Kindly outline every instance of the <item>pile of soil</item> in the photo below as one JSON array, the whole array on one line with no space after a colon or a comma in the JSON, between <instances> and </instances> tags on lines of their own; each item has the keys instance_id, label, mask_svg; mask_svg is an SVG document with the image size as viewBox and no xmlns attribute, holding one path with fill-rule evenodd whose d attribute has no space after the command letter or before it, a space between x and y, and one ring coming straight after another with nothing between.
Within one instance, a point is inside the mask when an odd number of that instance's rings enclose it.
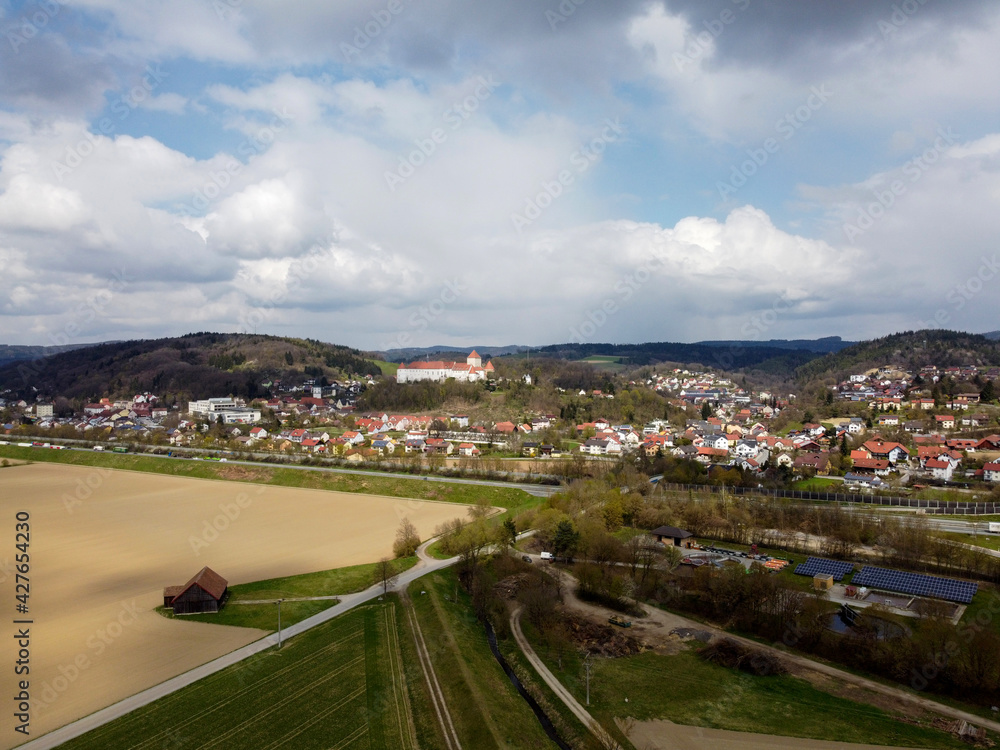
<instances>
[{"instance_id":1,"label":"pile of soil","mask_svg":"<svg viewBox=\"0 0 1000 750\"><path fill-rule=\"evenodd\" d=\"M509 576L497 582L494 586L494 593L500 598L506 600L511 600L515 599L518 593L523 587L529 583L530 576L524 572L516 575Z\"/></svg>"},{"instance_id":2,"label":"pile of soil","mask_svg":"<svg viewBox=\"0 0 1000 750\"><path fill-rule=\"evenodd\" d=\"M723 637L715 640L698 651L699 655L707 661L726 667L743 671L760 676L779 675L785 674L789 671L783 661L772 652L750 647L732 639Z\"/></svg>"},{"instance_id":3,"label":"pile of soil","mask_svg":"<svg viewBox=\"0 0 1000 750\"><path fill-rule=\"evenodd\" d=\"M615 658L637 654L644 650L644 645L637 639L628 634L626 630L614 626L595 623L568 614L565 619L567 633L574 644L581 649L595 655L611 658Z\"/></svg>"}]
</instances>

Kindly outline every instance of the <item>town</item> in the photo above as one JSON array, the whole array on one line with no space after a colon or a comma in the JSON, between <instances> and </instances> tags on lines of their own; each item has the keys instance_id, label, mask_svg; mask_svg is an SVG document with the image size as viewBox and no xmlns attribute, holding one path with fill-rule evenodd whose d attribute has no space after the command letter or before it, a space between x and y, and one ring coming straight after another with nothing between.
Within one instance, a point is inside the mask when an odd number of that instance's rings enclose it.
<instances>
[{"instance_id":1,"label":"town","mask_svg":"<svg viewBox=\"0 0 1000 750\"><path fill-rule=\"evenodd\" d=\"M395 413L357 410L358 396L377 385L379 377L330 382L307 378L296 384L271 381L261 384L273 395L248 401L231 395L181 402L146 392L123 400L104 397L77 410L68 399L58 397L34 403L0 398L3 433L11 438L44 437L92 441L96 450L115 443L143 450L198 449L225 455L273 454L286 457L313 457L353 463L419 461L424 468L505 469L520 473L566 475L567 463L587 460L592 472L600 472L602 463L619 459L693 461L704 468L697 481L711 483L718 476L732 483L778 482L783 485L818 477L851 491L904 490L930 485L988 490L1000 481L1000 424L994 384L1000 368L926 366L914 373L883 365L825 387L807 406L801 396L752 389L719 372L654 367L641 378L611 380L610 390L558 388L559 414L511 410L503 420L481 420L467 413ZM472 350L465 362L419 361L399 366L394 381L403 386L423 382L461 382L485 389L505 386L494 365ZM570 416L611 412L619 391L616 414L629 394L645 390L661 400L667 416L636 424L598 416L581 422ZM515 383L520 390L539 387L527 373Z\"/></svg>"}]
</instances>

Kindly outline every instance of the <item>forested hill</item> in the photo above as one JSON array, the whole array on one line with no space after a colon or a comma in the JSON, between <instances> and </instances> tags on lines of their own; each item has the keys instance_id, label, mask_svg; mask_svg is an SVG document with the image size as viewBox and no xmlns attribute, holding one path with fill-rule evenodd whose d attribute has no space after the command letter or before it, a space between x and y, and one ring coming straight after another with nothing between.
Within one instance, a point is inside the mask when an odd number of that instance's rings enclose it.
<instances>
[{"instance_id":1,"label":"forested hill","mask_svg":"<svg viewBox=\"0 0 1000 750\"><path fill-rule=\"evenodd\" d=\"M574 343L546 346L531 350L533 355L552 356L570 360L584 360L590 357L603 356L620 357L622 364L642 366L660 363L695 364L723 370L758 369L789 377L797 367L821 355L817 352L783 346L769 346L754 342L735 342L708 342L692 344L686 343L654 342L638 344L624 344Z\"/></svg>"},{"instance_id":2,"label":"forested hill","mask_svg":"<svg viewBox=\"0 0 1000 750\"><path fill-rule=\"evenodd\" d=\"M922 330L903 332L855 344L838 352L815 359L799 367L796 373L798 381L804 382L816 379L843 379L852 374L861 373L873 368L890 365L910 370L917 370L928 365L943 367L966 365L989 366L1000 366L1000 341L992 340L983 335L941 330Z\"/></svg>"},{"instance_id":3,"label":"forested hill","mask_svg":"<svg viewBox=\"0 0 1000 750\"><path fill-rule=\"evenodd\" d=\"M356 350L312 340L243 334L195 333L176 338L131 341L101 344L41 358L10 363L0 369L0 391L8 390L22 398L64 396L68 398L93 399L105 396L125 396L143 392L197 399L217 396L236 395L251 398L264 394L260 383L276 380L299 382L305 377L337 379L352 375L378 375L381 368Z\"/></svg>"},{"instance_id":4,"label":"forested hill","mask_svg":"<svg viewBox=\"0 0 1000 750\"><path fill-rule=\"evenodd\" d=\"M56 354L90 346L94 344L74 344L47 346L13 345L0 345L0 368L12 362L50 356Z\"/></svg>"}]
</instances>

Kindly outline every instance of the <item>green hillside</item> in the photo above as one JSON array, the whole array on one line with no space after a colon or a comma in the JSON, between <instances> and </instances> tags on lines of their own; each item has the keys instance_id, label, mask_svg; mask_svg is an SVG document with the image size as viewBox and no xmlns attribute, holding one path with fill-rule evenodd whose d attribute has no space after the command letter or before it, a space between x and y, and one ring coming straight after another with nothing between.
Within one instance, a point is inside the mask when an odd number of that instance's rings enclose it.
<instances>
[{"instance_id":1,"label":"green hillside","mask_svg":"<svg viewBox=\"0 0 1000 750\"><path fill-rule=\"evenodd\" d=\"M124 396L146 391L194 399L229 394L252 398L263 394L262 383L277 380L300 382L304 377L338 379L354 375L379 375L382 371L377 363L366 358L357 350L312 340L246 334L196 333L180 337L101 344L32 360L15 362L0 368L0 391L7 389L23 398L62 396L69 398L92 399L104 396Z\"/></svg>"}]
</instances>

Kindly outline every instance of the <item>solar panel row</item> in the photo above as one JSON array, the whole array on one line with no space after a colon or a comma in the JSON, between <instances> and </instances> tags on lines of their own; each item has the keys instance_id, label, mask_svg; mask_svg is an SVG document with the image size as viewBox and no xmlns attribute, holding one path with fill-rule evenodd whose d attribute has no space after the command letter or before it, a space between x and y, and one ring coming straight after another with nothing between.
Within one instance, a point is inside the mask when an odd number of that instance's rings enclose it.
<instances>
[{"instance_id":1,"label":"solar panel row","mask_svg":"<svg viewBox=\"0 0 1000 750\"><path fill-rule=\"evenodd\" d=\"M870 566L865 566L852 580L852 584L920 596L927 596L962 603L970 603L978 588L978 584L969 582Z\"/></svg>"},{"instance_id":2,"label":"solar panel row","mask_svg":"<svg viewBox=\"0 0 1000 750\"><path fill-rule=\"evenodd\" d=\"M822 558L810 557L804 562L797 566L794 572L800 575L813 576L817 574L828 574L833 576L834 580L840 581L853 570L853 564Z\"/></svg>"}]
</instances>

